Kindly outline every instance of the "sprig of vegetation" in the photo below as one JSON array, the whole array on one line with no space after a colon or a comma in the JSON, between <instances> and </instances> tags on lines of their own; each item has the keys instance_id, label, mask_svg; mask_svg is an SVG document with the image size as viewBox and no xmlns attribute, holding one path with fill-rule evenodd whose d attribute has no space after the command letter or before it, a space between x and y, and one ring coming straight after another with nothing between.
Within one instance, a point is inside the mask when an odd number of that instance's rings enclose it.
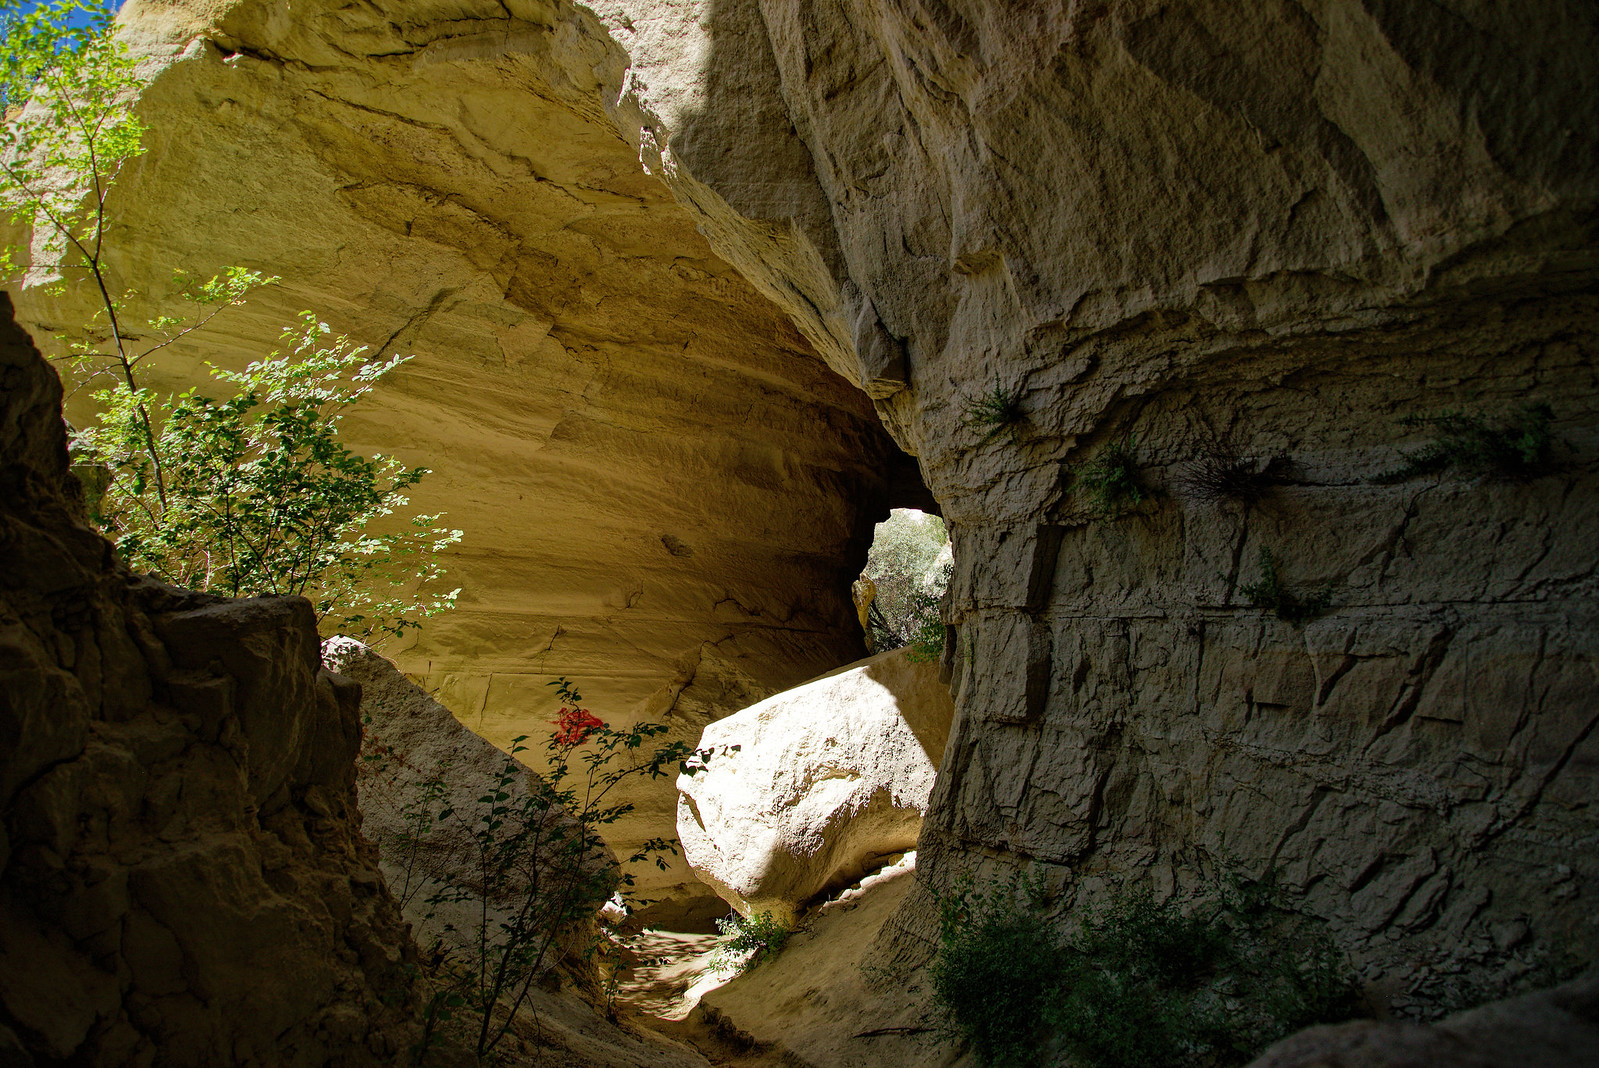
<instances>
[{"instance_id":1,"label":"sprig of vegetation","mask_svg":"<svg viewBox=\"0 0 1599 1068\"><path fill-rule=\"evenodd\" d=\"M1041 884L1016 877L1006 883L978 889L969 879L959 883L953 892L940 896L940 947L928 971L934 992L955 1036L967 1043L983 1068L1022 1068L1038 1064L1037 1051L1044 1045L1048 1010L1064 979L1065 964L1057 935L1048 918Z\"/></svg>"},{"instance_id":2,"label":"sprig of vegetation","mask_svg":"<svg viewBox=\"0 0 1599 1068\"><path fill-rule=\"evenodd\" d=\"M957 1034L968 1042L981 1066L1000 1068L1043 1063L1040 1053L1056 1042L1080 1068L1213 1068L1245 1063L1267 1044L1309 1023L1342 1020L1359 1013L1353 976L1343 956L1318 926L1263 902L1269 898L1218 892L1184 912L1174 901L1156 902L1147 891L1123 893L1099 908L1084 911L1075 931L1064 935L1049 922L1040 884L1015 879L984 892L966 884L941 901L941 946L930 970L936 995Z\"/></svg>"},{"instance_id":3,"label":"sprig of vegetation","mask_svg":"<svg viewBox=\"0 0 1599 1068\"><path fill-rule=\"evenodd\" d=\"M424 1014L425 1031L417 1060L438 1042L440 1029L461 1035L480 1059L490 1058L514 1027L535 983L555 966L565 945L614 893L624 893L636 882L629 866L652 861L663 870L674 845L660 837L644 843L620 866L610 859L603 831L633 811L633 804L608 800L618 785L631 778L698 773L685 762L694 751L684 742L652 743L670 728L652 722L615 730L581 704L581 693L563 677L552 682L563 704L545 746L546 771L532 775L516 757L529 751L527 735L514 738L509 757L475 802L465 808L446 803L435 812L420 814L409 807L399 841L377 843L395 859L413 854L428 838L446 828L467 843L455 863L437 869L442 881L425 898L431 920L443 906L467 906L468 928L444 925L454 942L435 946L434 979L439 985ZM440 769L418 787L417 802L438 801L445 793ZM377 762L405 759L375 740L368 746ZM599 952L598 942L589 943L586 953Z\"/></svg>"},{"instance_id":4,"label":"sprig of vegetation","mask_svg":"<svg viewBox=\"0 0 1599 1068\"><path fill-rule=\"evenodd\" d=\"M1272 611L1278 618L1297 626L1305 623L1326 611L1331 604L1332 590L1329 584L1312 593L1299 593L1283 584L1280 578L1277 559L1270 549L1262 548L1259 555L1260 581L1240 586L1240 592L1254 607Z\"/></svg>"},{"instance_id":5,"label":"sprig of vegetation","mask_svg":"<svg viewBox=\"0 0 1599 1068\"><path fill-rule=\"evenodd\" d=\"M104 410L98 422L74 438L80 466L97 473L100 482L89 503L92 517L131 567L182 586L231 596L304 595L311 599L325 630L358 636L398 635L451 606L460 590L440 593L441 553L462 538L462 531L439 528L437 513L396 519L409 506L408 492L429 472L385 456L361 457L341 441L343 415L405 359L365 360L365 350L306 312L300 329L284 332L292 354L273 353L238 373L212 367L213 378L238 390L228 400L218 401L193 388L177 396L162 396L118 382L94 394ZM165 471L165 491L152 474Z\"/></svg>"},{"instance_id":6,"label":"sprig of vegetation","mask_svg":"<svg viewBox=\"0 0 1599 1068\"><path fill-rule=\"evenodd\" d=\"M1402 466L1378 476L1375 482L1394 483L1451 468L1482 472L1501 479L1522 479L1531 477L1547 466L1552 443L1552 408L1546 403L1529 405L1497 425L1480 415L1457 411L1407 416L1402 421L1406 427L1423 427L1436 431L1440 436L1416 453L1409 454Z\"/></svg>"},{"instance_id":7,"label":"sprig of vegetation","mask_svg":"<svg viewBox=\"0 0 1599 1068\"><path fill-rule=\"evenodd\" d=\"M769 912L761 911L747 917L734 913L715 922L724 939L717 944L708 959L709 969L720 975L736 974L774 959L782 950L794 932Z\"/></svg>"},{"instance_id":8,"label":"sprig of vegetation","mask_svg":"<svg viewBox=\"0 0 1599 1068\"><path fill-rule=\"evenodd\" d=\"M1179 491L1192 500L1207 503L1230 501L1246 506L1256 503L1271 487L1273 480L1268 471L1262 471L1255 462L1241 457L1227 449L1216 447L1202 452L1181 466L1174 480Z\"/></svg>"},{"instance_id":9,"label":"sprig of vegetation","mask_svg":"<svg viewBox=\"0 0 1599 1068\"><path fill-rule=\"evenodd\" d=\"M1135 458L1137 437L1129 435L1119 441L1112 441L1105 446L1095 460L1084 468L1077 478L1079 485L1088 493L1095 512L1103 518L1113 518L1138 505L1148 498L1150 491L1142 484Z\"/></svg>"},{"instance_id":10,"label":"sprig of vegetation","mask_svg":"<svg viewBox=\"0 0 1599 1068\"><path fill-rule=\"evenodd\" d=\"M1026 414L1022 404L1024 389L1019 385L1007 391L997 380L992 388L967 400L964 410L964 420L967 425L985 432L979 443L985 443L1002 433L1010 433L1014 439L1019 427L1026 421Z\"/></svg>"}]
</instances>

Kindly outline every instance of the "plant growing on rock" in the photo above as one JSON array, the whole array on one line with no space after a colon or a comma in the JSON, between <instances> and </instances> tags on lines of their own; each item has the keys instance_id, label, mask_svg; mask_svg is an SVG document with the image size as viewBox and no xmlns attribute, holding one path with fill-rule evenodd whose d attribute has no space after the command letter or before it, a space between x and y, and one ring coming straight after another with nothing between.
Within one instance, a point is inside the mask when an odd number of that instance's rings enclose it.
<instances>
[{"instance_id":1,"label":"plant growing on rock","mask_svg":"<svg viewBox=\"0 0 1599 1068\"><path fill-rule=\"evenodd\" d=\"M436 992L428 1011L422 1056L443 1028L460 1034L480 1059L490 1057L513 1030L534 986L568 953L592 956L601 949L595 936L585 939L584 927L613 894L634 884L629 865L652 860L664 869L664 855L676 848L660 837L647 842L619 866L603 840L603 830L628 814L634 806L607 800L619 784L634 777L660 778L668 772L696 773L686 762L693 750L684 743L646 744L669 729L662 724L646 723L616 730L582 706L580 693L564 678L554 681L563 704L545 746L546 772L534 775L516 757L529 751L526 735L515 738L504 764L471 806L445 805L407 822L420 840L448 829L466 841L463 860L426 899L429 920L447 911L463 920L442 925L449 938L434 946ZM378 743L371 748L378 760L403 759ZM419 800L437 800L442 788L423 785Z\"/></svg>"},{"instance_id":2,"label":"plant growing on rock","mask_svg":"<svg viewBox=\"0 0 1599 1068\"><path fill-rule=\"evenodd\" d=\"M1280 465L1281 461L1266 465L1264 470L1254 461L1241 457L1229 448L1218 445L1203 451L1180 467L1174 481L1179 492L1193 501L1210 504L1232 502L1247 507L1256 503L1266 494L1274 483L1273 468Z\"/></svg>"},{"instance_id":3,"label":"plant growing on rock","mask_svg":"<svg viewBox=\"0 0 1599 1068\"><path fill-rule=\"evenodd\" d=\"M1330 584L1310 593L1298 592L1284 584L1280 578L1277 559L1270 549L1262 548L1259 555L1260 581L1240 586L1240 592L1254 607L1268 610L1285 622L1300 626L1326 611L1331 604L1332 592Z\"/></svg>"},{"instance_id":4,"label":"plant growing on rock","mask_svg":"<svg viewBox=\"0 0 1599 1068\"><path fill-rule=\"evenodd\" d=\"M1267 1044L1304 1025L1346 1019L1358 1013L1354 979L1344 959L1319 927L1284 911L1268 891L1216 891L1182 911L1174 901L1158 902L1147 892L1123 892L1097 908L1083 910L1074 931L1062 932L1049 922L1039 884L1015 880L980 892L967 883L941 902L941 943L931 971L935 992L956 1033L967 1040L984 1068L1048 1063L1039 1052L1054 1046L1080 1068L1218 1068L1245 1063Z\"/></svg>"},{"instance_id":5,"label":"plant growing on rock","mask_svg":"<svg viewBox=\"0 0 1599 1068\"><path fill-rule=\"evenodd\" d=\"M89 287L100 310L69 350L85 384L107 383L93 393L100 409L97 423L74 436L73 448L87 487L91 517L116 544L126 563L175 584L229 595L304 594L327 626L359 636L400 633L453 604L457 592L438 592L439 553L460 539L461 532L437 528L438 514L397 518L409 503L406 494L427 472L382 456L360 457L340 441L342 414L404 360L364 361L360 349L305 312L301 330L285 332L294 355L271 354L238 373L212 367L212 377L233 393L219 402L192 389L176 396L156 394L141 383L146 360L202 328L257 287L278 281L236 266L206 281L183 283L182 294L198 311L190 317L159 316L141 342L126 329L127 298L109 276L104 243L113 183L123 164L142 153L145 128L132 111L132 96L139 84L132 57L112 33L115 5L87 0L58 0L6 17L0 32L0 100L6 111L0 135L0 206L32 230L33 260L19 266L7 249L2 267L63 290L70 280Z\"/></svg>"},{"instance_id":6,"label":"plant growing on rock","mask_svg":"<svg viewBox=\"0 0 1599 1068\"><path fill-rule=\"evenodd\" d=\"M779 955L794 931L781 923L771 912L757 912L746 918L736 913L716 921L717 928L724 937L711 953L709 960L710 969L718 974L735 974L769 961Z\"/></svg>"},{"instance_id":7,"label":"plant growing on rock","mask_svg":"<svg viewBox=\"0 0 1599 1068\"><path fill-rule=\"evenodd\" d=\"M937 1001L948 1017L950 1029L970 1046L979 1064L987 1068L1021 1068L1035 1064L1047 1030L1046 1013L1060 986L1064 963L1057 936L1047 914L1041 883L1017 878L979 890L969 879L958 884L952 893L940 896L940 945L929 972Z\"/></svg>"},{"instance_id":8,"label":"plant growing on rock","mask_svg":"<svg viewBox=\"0 0 1599 1068\"><path fill-rule=\"evenodd\" d=\"M1377 477L1377 482L1392 483L1454 467L1511 480L1532 477L1547 466L1552 442L1552 410L1548 404L1538 403L1523 408L1508 419L1497 424L1480 415L1451 410L1427 416L1413 415L1403 418L1403 426L1434 430L1439 436L1419 451L1408 455L1402 466Z\"/></svg>"},{"instance_id":9,"label":"plant growing on rock","mask_svg":"<svg viewBox=\"0 0 1599 1068\"><path fill-rule=\"evenodd\" d=\"M1087 492L1094 511L1103 518L1113 518L1128 510L1136 507L1149 497L1150 493L1141 480L1135 457L1137 438L1129 435L1121 440L1108 443L1092 463L1084 468L1078 478L1079 485Z\"/></svg>"},{"instance_id":10,"label":"plant growing on rock","mask_svg":"<svg viewBox=\"0 0 1599 1068\"><path fill-rule=\"evenodd\" d=\"M238 373L212 367L213 378L238 388L231 398L219 402L192 389L172 398L116 383L95 395L104 407L100 423L78 434L79 457L105 474L89 512L129 565L181 586L228 595L306 595L326 628L359 637L401 633L451 605L459 591L437 592L440 552L461 539L462 531L438 528L439 515L417 515L396 524L392 518L408 505L407 492L428 473L385 456L360 457L340 440L345 412L367 396L378 380L405 360L365 361L363 349L305 312L301 330L284 333L293 355L273 353Z\"/></svg>"},{"instance_id":11,"label":"plant growing on rock","mask_svg":"<svg viewBox=\"0 0 1599 1068\"><path fill-rule=\"evenodd\" d=\"M1009 433L1014 439L1020 427L1026 420L1026 413L1022 403L1024 389L1019 385L1007 391L997 380L992 388L968 399L965 405L963 416L965 424L984 432L979 444L984 444L1002 433Z\"/></svg>"}]
</instances>

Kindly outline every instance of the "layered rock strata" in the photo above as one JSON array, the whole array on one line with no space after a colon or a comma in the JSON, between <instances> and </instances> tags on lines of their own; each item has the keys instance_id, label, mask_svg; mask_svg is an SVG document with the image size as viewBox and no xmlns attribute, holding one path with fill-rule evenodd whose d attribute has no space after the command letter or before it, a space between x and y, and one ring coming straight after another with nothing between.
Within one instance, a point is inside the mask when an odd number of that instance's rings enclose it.
<instances>
[{"instance_id":1,"label":"layered rock strata","mask_svg":"<svg viewBox=\"0 0 1599 1068\"><path fill-rule=\"evenodd\" d=\"M108 257L113 287L134 289L125 321L179 311L173 269L201 277L240 263L284 279L144 365L150 385L183 387L207 381L202 361L236 366L263 354L302 308L379 353L413 355L346 423L355 445L433 468L412 499L467 534L447 564L459 607L431 621L414 645L384 650L478 732L501 745L554 717L550 678L572 677L597 712L614 723L671 716L676 736L692 742L707 721L862 655L847 591L892 486L895 451L863 396L819 361L783 314L717 257L605 114L627 72L627 57L590 12L568 4L250 3L127 5L120 18L152 81L136 105L150 128L147 153L125 167L113 193ZM30 288L17 297L38 337L77 331L93 309L78 293L55 299ZM669 781L635 799L661 833L671 832L673 793ZM693 880L677 863L658 890Z\"/></svg>"},{"instance_id":2,"label":"layered rock strata","mask_svg":"<svg viewBox=\"0 0 1599 1068\"><path fill-rule=\"evenodd\" d=\"M266 598L233 602L176 591L117 569L108 544L84 526L76 482L68 473L59 381L11 319L9 301L0 298L0 757L0 1059L9 1064L162 1065L388 1065L417 1041L409 937L360 829L354 789L358 688L321 669L311 606L301 598Z\"/></svg>"},{"instance_id":3,"label":"layered rock strata","mask_svg":"<svg viewBox=\"0 0 1599 1068\"><path fill-rule=\"evenodd\" d=\"M527 490L556 520L520 528L533 546L578 522L584 543L527 559L572 562L618 544L666 552L613 587L617 566L497 572L537 592L523 613L461 614L426 673L468 717L542 681L513 664L595 665L605 644L650 649L625 696L714 716L818 658L847 610L838 578L852 523L770 519L774 495L710 497L715 479L790 487L772 472L821 471L798 499L824 517L852 494L872 440L845 394L792 386L806 360L764 362L756 381L794 402L748 411L723 353L746 351L744 325L814 352L872 397L883 423L918 460L953 532L956 573L948 608L958 719L920 845L921 877L941 884L979 857L1001 868L1044 863L1067 895L1147 880L1163 893L1268 871L1304 911L1325 918L1399 1007L1423 1013L1599 953L1592 912L1599 602L1589 535L1595 510L1599 86L1592 5L1563 0L1508 6L1330 1L1298 4L726 0L669 5L603 0L594 7L465 4L408 12L254 3L133 9L135 31L172 49L143 106L202 121L211 134L151 152L131 186L153 213L206 204L161 234L228 233L305 289L393 324L396 347L425 349L436 331L482 362L450 373L452 389L545 413L547 476L514 484L522 422L452 441L490 461L439 480L449 497L506 501ZM1385 481L1430 435L1404 419L1458 408L1503 426L1540 401L1554 414L1548 460L1512 480L1466 465ZM659 472L616 442L667 442L700 404L713 416L697 446L726 460L660 495L650 477L599 490L617 471ZM677 304L633 315L670 343L633 345L605 325L671 265L707 276ZM820 532L807 556L775 532L758 552L707 551L684 531L711 515L744 516L738 530ZM1264 549L1291 591L1328 609L1311 621L1284 621L1265 605ZM1134 508L1093 496L1118 443L1149 496ZM808 582L707 592L788 554ZM711 613L632 614L685 588ZM929 915L912 901L897 949L925 948ZM515 686L464 669L467 656L490 648ZM450 418L421 378L397 403ZM523 227L510 208L574 202ZM687 230L691 220L746 282L723 270ZM276 181L233 159L289 160ZM717 345L685 326L710 309ZM669 626L681 652L638 641ZM643 527L593 517L670 517ZM629 345L661 360L624 363Z\"/></svg>"},{"instance_id":4,"label":"layered rock strata","mask_svg":"<svg viewBox=\"0 0 1599 1068\"><path fill-rule=\"evenodd\" d=\"M1588 900L1595 891L1599 598L1591 542L1599 398L1594 369L1599 185L1599 29L1588 6L1556 0L1504 10L1465 4L978 3L767 0L675 8L647 22L625 2L599 8L630 49L641 153L697 209L714 246L787 308L820 351L867 390L899 442L915 454L952 530L956 570L946 618L960 630L948 665L958 691L955 731L920 844L921 876L941 885L962 868L1044 864L1067 900L1135 882L1169 893L1268 872L1304 911L1326 919L1396 1008L1419 1012L1469 1000L1599 953ZM1508 479L1469 463L1387 480L1439 433L1405 421L1454 409L1504 428L1541 402L1554 412L1548 460ZM1287 623L1266 605L1263 551L1300 601L1327 601L1318 619ZM1095 500L1118 445L1145 500ZM764 151L747 148L752 115L786 114L794 130L767 123ZM901 914L911 942L932 937L928 909ZM808 171L783 146L794 136L807 147Z\"/></svg>"}]
</instances>

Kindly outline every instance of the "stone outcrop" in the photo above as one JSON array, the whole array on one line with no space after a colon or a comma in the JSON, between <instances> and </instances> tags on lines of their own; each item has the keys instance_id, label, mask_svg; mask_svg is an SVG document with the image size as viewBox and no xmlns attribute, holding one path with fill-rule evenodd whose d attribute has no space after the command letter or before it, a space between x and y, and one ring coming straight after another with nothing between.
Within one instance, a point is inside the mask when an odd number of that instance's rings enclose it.
<instances>
[{"instance_id":1,"label":"stone outcrop","mask_svg":"<svg viewBox=\"0 0 1599 1068\"><path fill-rule=\"evenodd\" d=\"M229 263L256 267L284 279L144 366L151 385L184 387L207 381L202 361L238 366L262 355L305 307L376 352L416 356L346 422L355 444L434 469L412 497L467 535L448 563L450 584L463 588L457 608L387 654L480 733L502 746L555 714L548 680L565 674L610 722L671 719L675 737L692 742L707 721L863 655L847 593L888 497L896 452L861 394L823 365L784 315L716 255L605 114L627 72L627 56L590 11L567 3L296 3L293 8L250 0L220 4L129 3L120 16L153 81L137 104L150 129L148 148L117 180L108 253L113 287L134 289L126 321L177 311L174 269L205 278ZM20 291L21 314L40 339L76 331L94 309L83 298ZM666 780L634 798L656 834L670 834L675 795ZM695 880L679 862L646 878L660 895Z\"/></svg>"},{"instance_id":2,"label":"stone outcrop","mask_svg":"<svg viewBox=\"0 0 1599 1068\"><path fill-rule=\"evenodd\" d=\"M955 731L920 843L920 877L941 885L962 869L1044 864L1068 898L1144 881L1163 894L1268 871L1306 913L1325 918L1396 1010L1423 1014L1528 981L1599 953L1589 900L1598 889L1592 802L1599 773L1599 583L1591 550L1599 396L1594 376L1599 186L1599 29L1584 5L1559 0L1492 10L1469 4L982 3L757 2L675 7L646 23L625 2L600 7L635 65L617 115L636 114L643 158L699 216L714 246L785 307L824 357L871 392L886 426L915 455L951 529L956 567L946 617L960 632L948 664L958 693ZM1551 460L1516 480L1464 465L1391 483L1383 479L1432 436L1404 419L1456 408L1503 425L1540 401L1554 410ZM1126 443L1149 500L1106 516L1084 484L1115 443ZM1300 627L1251 602L1265 550L1301 597L1326 592L1329 611ZM927 951L931 911L914 897L902 913L904 961ZM999 427L974 419L981 398L998 394L1018 415ZM1220 494L1202 488L1216 469L1250 473ZM752 145L752 116L787 114L793 133L775 123ZM808 170L783 145L804 143Z\"/></svg>"},{"instance_id":3,"label":"stone outcrop","mask_svg":"<svg viewBox=\"0 0 1599 1068\"><path fill-rule=\"evenodd\" d=\"M362 754L356 766L363 832L378 849L381 870L423 950L440 947L455 959L475 955L487 899L488 932L493 933L501 922L513 922L532 891L521 865L485 888L480 875L484 861L477 836L490 812L481 797L494 794L507 771L503 803L514 808L527 804L533 772L466 728L446 709L376 652L354 639L337 635L322 644L323 665L361 685ZM572 820L552 812L552 826L568 833ZM590 861L597 868L614 867L615 857L596 855ZM546 964L558 963L561 944L552 945ZM539 865L548 875L550 860Z\"/></svg>"},{"instance_id":4,"label":"stone outcrop","mask_svg":"<svg viewBox=\"0 0 1599 1068\"><path fill-rule=\"evenodd\" d=\"M360 830L354 790L358 688L320 669L314 617L303 598L266 598L231 602L169 589L116 568L109 545L83 525L77 482L68 474L59 380L11 321L9 300L0 297L0 714L0 1060L7 1064L162 1065L391 1065L417 1039L407 933Z\"/></svg>"},{"instance_id":5,"label":"stone outcrop","mask_svg":"<svg viewBox=\"0 0 1599 1068\"><path fill-rule=\"evenodd\" d=\"M1433 1026L1365 1021L1311 1028L1276 1044L1250 1064L1249 1068L1538 1068L1570 1068L1590 1062L1599 1044L1599 975L1591 974L1555 988L1501 1001L1452 1016Z\"/></svg>"},{"instance_id":6,"label":"stone outcrop","mask_svg":"<svg viewBox=\"0 0 1599 1068\"><path fill-rule=\"evenodd\" d=\"M678 777L677 833L690 867L740 913L770 912L786 924L809 902L858 881L862 876L914 848L948 735L954 708L933 664L912 663L904 649L878 655L784 692L709 725L699 741L702 770Z\"/></svg>"}]
</instances>

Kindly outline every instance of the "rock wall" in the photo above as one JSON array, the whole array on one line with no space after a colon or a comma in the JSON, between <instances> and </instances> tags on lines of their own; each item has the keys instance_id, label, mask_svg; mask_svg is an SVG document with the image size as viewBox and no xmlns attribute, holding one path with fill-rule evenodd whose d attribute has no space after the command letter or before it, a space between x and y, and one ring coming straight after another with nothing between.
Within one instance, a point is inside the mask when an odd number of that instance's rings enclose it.
<instances>
[{"instance_id":1,"label":"rock wall","mask_svg":"<svg viewBox=\"0 0 1599 1068\"><path fill-rule=\"evenodd\" d=\"M463 588L457 609L430 622L415 643L383 650L477 731L502 746L518 734L543 734L556 711L549 679L569 675L598 713L614 722L666 718L690 742L708 721L863 655L848 591L889 494L895 450L864 397L819 361L789 321L716 255L605 114L627 72L626 55L588 10L566 3L295 3L129 4L120 17L152 80L137 105L150 127L149 151L126 168L115 187L109 257L114 285L134 288L129 322L177 309L172 270L204 276L237 262L283 278L146 366L151 383L186 387L205 379L202 360L237 365L259 356L304 307L382 354L414 354L347 423L355 445L433 468L412 499L467 535L448 563L450 584ZM56 299L35 288L17 294L24 319L41 339L79 330L91 311L78 294ZM671 833L674 791L666 781L635 799L659 833ZM675 864L667 883L693 879Z\"/></svg>"},{"instance_id":2,"label":"rock wall","mask_svg":"<svg viewBox=\"0 0 1599 1068\"><path fill-rule=\"evenodd\" d=\"M1594 571L1596 202L1599 198L1599 27L1591 4L1561 0L1516 5L1122 0L998 4L973 0L601 0L590 8L521 4L132 6L129 30L167 58L143 105L177 119L128 187L165 222L161 243L123 253L131 270L219 257L268 264L293 280L284 299L352 315L391 348L460 356L414 366L412 382L372 424L426 429L450 459L434 486L463 526L504 532L463 547L462 578L481 599L415 649L415 670L494 737L551 671L619 680L593 703L716 715L822 668L848 626L842 585L863 494L885 453L858 399L812 364L811 350L863 391L937 496L954 535L957 720L920 845L921 877L940 883L974 863L1047 865L1068 893L1148 879L1163 893L1233 872L1274 875L1304 910L1328 919L1375 981L1419 1013L1594 957L1597 596ZM1457 408L1504 420L1536 401L1554 411L1552 463L1520 481L1459 467L1392 483L1374 481L1428 439L1404 419ZM1124 440L1152 498L1115 519L1096 513L1082 476ZM1293 587L1329 592L1329 612L1299 627L1249 603L1265 549ZM1190 475L1221 460L1266 476L1250 501L1209 500ZM972 416L984 394L1014 401L1019 419L993 433ZM905 909L906 946L928 933L926 910ZM72 322L39 302L35 322Z\"/></svg>"},{"instance_id":3,"label":"rock wall","mask_svg":"<svg viewBox=\"0 0 1599 1068\"><path fill-rule=\"evenodd\" d=\"M1470 998L1599 953L1594 922L1599 602L1590 531L1596 510L1595 206L1599 196L1599 28L1591 6L1558 0L1501 9L1469 4L1143 2L999 4L942 0L599 5L635 63L618 117L641 114L640 152L700 218L715 247L787 309L821 353L874 396L880 417L919 462L951 525L957 570L946 618L957 627L958 719L920 846L922 875L938 884L972 864L1046 864L1067 894L1149 879L1162 894L1233 873L1274 876L1301 908L1328 919L1375 983L1413 1011ZM1430 435L1404 419L1456 409L1503 421L1539 401L1554 409L1552 463L1518 481L1468 467L1382 483ZM1127 442L1151 500L1115 519L1098 514L1083 479L1117 442ZM1330 594L1330 611L1299 627L1249 603L1267 549L1288 585ZM1263 474L1253 501L1216 500L1193 476L1220 463ZM1021 412L1000 434L972 417L978 401L996 392ZM744 148L756 115L787 114L793 131L767 122L763 152ZM908 909L902 926L925 939L928 916ZM789 164L794 137L807 146L810 168ZM833 225L816 220L815 189Z\"/></svg>"},{"instance_id":4,"label":"rock wall","mask_svg":"<svg viewBox=\"0 0 1599 1068\"><path fill-rule=\"evenodd\" d=\"M354 791L358 688L320 669L315 623L304 599L270 598L232 602L172 590L117 569L107 543L84 527L75 479L68 475L59 381L12 320L9 299L0 298L0 826L0 1059L8 1064L165 1065L388 1065L415 1042L413 972L407 971L409 936L360 830Z\"/></svg>"}]
</instances>

